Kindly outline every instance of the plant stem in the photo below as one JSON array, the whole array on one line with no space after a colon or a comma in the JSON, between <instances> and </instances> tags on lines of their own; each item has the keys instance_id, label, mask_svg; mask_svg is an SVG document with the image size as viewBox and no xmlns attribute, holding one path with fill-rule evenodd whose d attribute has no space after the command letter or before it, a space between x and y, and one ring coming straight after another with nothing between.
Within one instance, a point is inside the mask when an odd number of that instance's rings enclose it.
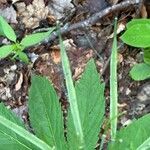
<instances>
[{"instance_id":1,"label":"plant stem","mask_svg":"<svg viewBox=\"0 0 150 150\"><path fill-rule=\"evenodd\" d=\"M81 120L80 119L78 107L76 94L75 89L73 83L72 76L70 68L69 60L63 43L60 32L57 34L59 34L59 38L60 44L61 53L62 65L65 78L66 85L68 96L69 101L70 105L71 112L75 128L76 132L77 138L79 138L80 143L78 149L84 149L84 138L81 124Z\"/></svg>"},{"instance_id":2,"label":"plant stem","mask_svg":"<svg viewBox=\"0 0 150 150\"><path fill-rule=\"evenodd\" d=\"M114 141L116 136L117 126L117 121L118 111L117 107L118 101L117 84L117 32L116 34L117 30L117 18L115 18L114 32L114 36L112 48L112 51L110 63L110 112L111 128L111 140Z\"/></svg>"}]
</instances>

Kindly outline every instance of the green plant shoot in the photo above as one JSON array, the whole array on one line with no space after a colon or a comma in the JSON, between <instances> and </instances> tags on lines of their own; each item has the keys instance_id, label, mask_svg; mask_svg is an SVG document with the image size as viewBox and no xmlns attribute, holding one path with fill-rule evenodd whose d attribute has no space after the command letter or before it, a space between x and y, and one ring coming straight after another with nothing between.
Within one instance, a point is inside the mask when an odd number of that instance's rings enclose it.
<instances>
[{"instance_id":1,"label":"green plant shoot","mask_svg":"<svg viewBox=\"0 0 150 150\"><path fill-rule=\"evenodd\" d=\"M17 37L14 30L13 29L4 19L1 15L0 17L0 35L9 39L9 40L13 42L9 45L5 45L0 47L0 59L4 58L10 55L11 55L12 59L16 59L16 58L21 60L26 63L29 63L29 60L27 55L24 51L23 53L24 49L25 49L36 44L38 44L46 38L52 33L55 28L55 27L48 29L50 30L46 32L36 33L29 35L25 36L20 42L18 40L17 42Z\"/></svg>"},{"instance_id":2,"label":"green plant shoot","mask_svg":"<svg viewBox=\"0 0 150 150\"><path fill-rule=\"evenodd\" d=\"M112 47L112 51L110 63L110 112L111 128L111 140L114 141L116 136L117 126L117 121L118 111L117 106L118 102L117 87L117 18L115 18L114 33L114 38Z\"/></svg>"}]
</instances>

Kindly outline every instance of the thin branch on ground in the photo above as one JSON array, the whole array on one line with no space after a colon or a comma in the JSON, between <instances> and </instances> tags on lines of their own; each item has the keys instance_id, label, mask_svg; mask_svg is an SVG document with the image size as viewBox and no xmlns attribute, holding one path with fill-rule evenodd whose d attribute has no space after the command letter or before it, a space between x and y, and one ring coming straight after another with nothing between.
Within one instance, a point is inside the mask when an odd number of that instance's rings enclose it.
<instances>
[{"instance_id":1,"label":"thin branch on ground","mask_svg":"<svg viewBox=\"0 0 150 150\"><path fill-rule=\"evenodd\" d=\"M124 9L134 7L141 2L143 1L141 0L127 0L125 1L107 8L97 13L96 13L87 19L86 19L83 21L81 21L77 23L69 25L66 25L60 29L60 31L61 35L65 34L71 31L71 30L85 28L89 27L93 25L101 19L109 14L114 12L123 10ZM55 40L58 36L57 31L55 32L53 32L49 38L45 39L42 43L47 43Z\"/></svg>"}]
</instances>

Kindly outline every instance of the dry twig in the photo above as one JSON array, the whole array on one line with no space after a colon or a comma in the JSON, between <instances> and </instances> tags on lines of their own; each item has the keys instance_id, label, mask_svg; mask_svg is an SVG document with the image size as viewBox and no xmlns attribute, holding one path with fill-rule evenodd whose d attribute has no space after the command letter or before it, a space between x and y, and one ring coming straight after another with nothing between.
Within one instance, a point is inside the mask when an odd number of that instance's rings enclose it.
<instances>
[{"instance_id":1,"label":"dry twig","mask_svg":"<svg viewBox=\"0 0 150 150\"><path fill-rule=\"evenodd\" d=\"M123 2L112 6L111 7L107 7L107 8L97 13L96 13L87 19L71 25L66 25L60 29L60 33L63 34L65 34L72 30L76 29L89 27L93 25L99 20L106 16L107 15L114 12L122 10L126 8L135 7L135 5L136 5L143 1L141 0L127 0ZM44 40L43 43L51 42L51 41L55 40L58 36L57 31L55 32L53 32L50 37Z\"/></svg>"}]
</instances>

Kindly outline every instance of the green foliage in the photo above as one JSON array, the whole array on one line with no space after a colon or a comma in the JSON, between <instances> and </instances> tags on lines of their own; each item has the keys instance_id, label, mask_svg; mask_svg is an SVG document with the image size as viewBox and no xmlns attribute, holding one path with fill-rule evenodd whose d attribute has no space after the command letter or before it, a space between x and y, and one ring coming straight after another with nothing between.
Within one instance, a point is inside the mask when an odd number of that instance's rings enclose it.
<instances>
[{"instance_id":1,"label":"green foliage","mask_svg":"<svg viewBox=\"0 0 150 150\"><path fill-rule=\"evenodd\" d=\"M51 146L55 146L58 150L65 148L64 132L63 125L63 118L60 105L59 100L53 87L51 83L49 83L48 79L36 76L32 78L32 84L30 89L29 98L29 112L30 120L31 124L34 129L34 131L38 137Z\"/></svg>"},{"instance_id":2,"label":"green foliage","mask_svg":"<svg viewBox=\"0 0 150 150\"><path fill-rule=\"evenodd\" d=\"M51 28L48 32L36 33L29 35L25 36L20 43L23 47L27 47L32 46L39 43L51 34L55 28Z\"/></svg>"},{"instance_id":3,"label":"green foliage","mask_svg":"<svg viewBox=\"0 0 150 150\"><path fill-rule=\"evenodd\" d=\"M150 48L145 48L144 51L144 62L149 65L150 65Z\"/></svg>"},{"instance_id":4,"label":"green foliage","mask_svg":"<svg viewBox=\"0 0 150 150\"><path fill-rule=\"evenodd\" d=\"M99 78L99 74L97 73L95 65L93 60L91 60L87 65L87 66L84 73L79 81L75 84L75 88L77 97L77 100L79 111L84 138L85 144L85 149L87 150L93 150L98 140L98 134L103 121L104 111L105 113L104 107L105 109L104 98L104 84L102 83L101 82ZM69 110L67 126L68 128L67 136L69 148L71 150L77 150L79 142L77 137L76 132L74 125L73 120L70 109Z\"/></svg>"},{"instance_id":5,"label":"green foliage","mask_svg":"<svg viewBox=\"0 0 150 150\"><path fill-rule=\"evenodd\" d=\"M117 133L116 142L114 142L110 143L109 148L109 150L137 150L135 149L142 150L146 150L150 149L150 143L148 142L146 140L149 138L150 138L150 127L149 129L150 123L150 114L148 114L143 117L135 121L129 125L129 126L122 129ZM138 147L142 146L141 147L141 148ZM144 142L146 141L146 143Z\"/></svg>"},{"instance_id":6,"label":"green foliage","mask_svg":"<svg viewBox=\"0 0 150 150\"><path fill-rule=\"evenodd\" d=\"M114 32L114 36L112 48L110 63L110 112L111 128L111 140L114 140L116 136L117 126L117 121L118 111L117 107L118 101L117 84L117 59L118 61L117 57L118 53L117 52L117 18L115 18Z\"/></svg>"},{"instance_id":7,"label":"green foliage","mask_svg":"<svg viewBox=\"0 0 150 150\"><path fill-rule=\"evenodd\" d=\"M6 37L11 41L13 41L13 44L11 45L4 46L0 47L0 58L5 58L11 54L14 56L11 58L18 58L24 62L27 63L29 63L29 60L27 56L23 51L26 48L33 45L38 44L46 38L52 33L55 28L50 28L49 31L45 32L37 33L29 35L28 35L22 39L20 43L19 44L16 40L17 38L13 29L4 19L1 15L0 18L0 35Z\"/></svg>"},{"instance_id":8,"label":"green foliage","mask_svg":"<svg viewBox=\"0 0 150 150\"><path fill-rule=\"evenodd\" d=\"M69 108L69 112L67 124L67 143L64 136L64 128L63 117L59 100L53 87L51 83L46 78L38 76L33 76L31 82L31 87L29 93L29 104L28 102L29 110L29 118L34 132L37 137L26 131L26 130L19 126L21 124L14 122L14 123L5 115L4 111L0 108L2 114L0 114L0 131L5 132L10 134L12 131L12 134L16 135L19 139L14 138L14 140L7 141L6 133L2 134L3 139L1 140L6 140L6 144L14 145L11 150L16 150L21 142L21 148L19 147L18 149L35 149L33 150L40 149L47 150L47 149L51 150L53 148L59 150L76 149L81 149L77 143L79 139L74 126L73 119L71 112L71 107ZM77 96L77 101L82 124L83 136L85 143L85 149L89 150L94 149L98 140L99 131L103 121L105 104L104 103L104 84L100 82L99 76L96 70L96 67L92 59L88 64L84 73L82 77L76 84L75 89ZM1 127L1 125L5 127L4 130ZM6 108L3 106L5 110ZM37 144L36 146L35 141Z\"/></svg>"},{"instance_id":9,"label":"green foliage","mask_svg":"<svg viewBox=\"0 0 150 150\"><path fill-rule=\"evenodd\" d=\"M15 132L12 130L18 131L18 129L17 129L13 127L12 128L12 123L15 123L15 125L19 125L18 126L23 128L24 130L25 128L22 121L18 118L9 110L1 103L0 106L0 118L1 116L0 121L0 149L3 150L10 150L10 147L13 150L28 150L32 148L35 148L33 149L38 150L37 146L34 145L28 141L24 140L24 138L23 138ZM11 121L11 125L6 123L7 126L4 126L5 121L7 119L7 121ZM11 128L13 129L9 129L9 127ZM4 117L6 118L2 118L3 117ZM32 141L31 137L30 138ZM6 119L4 120L2 119Z\"/></svg>"},{"instance_id":10,"label":"green foliage","mask_svg":"<svg viewBox=\"0 0 150 150\"><path fill-rule=\"evenodd\" d=\"M4 58L11 54L13 50L13 45L6 45L1 47L0 48L0 59Z\"/></svg>"},{"instance_id":11,"label":"green foliage","mask_svg":"<svg viewBox=\"0 0 150 150\"><path fill-rule=\"evenodd\" d=\"M8 39L14 42L16 42L16 35L14 31L10 25L6 22L2 16L0 16L0 35L7 37Z\"/></svg>"},{"instance_id":12,"label":"green foliage","mask_svg":"<svg viewBox=\"0 0 150 150\"><path fill-rule=\"evenodd\" d=\"M27 54L21 51L18 51L17 54L19 59L26 63L30 62L29 61L29 59L27 55L25 55Z\"/></svg>"},{"instance_id":13,"label":"green foliage","mask_svg":"<svg viewBox=\"0 0 150 150\"><path fill-rule=\"evenodd\" d=\"M138 64L137 64L131 69L130 73L131 77L135 80L143 80L149 78L150 76L149 70L150 66L150 19L133 19L132 21L127 24L127 29L125 33L121 36L121 38L123 41L123 42L127 44L135 47L144 48L143 51L144 55L143 61L144 59L144 63Z\"/></svg>"},{"instance_id":14,"label":"green foliage","mask_svg":"<svg viewBox=\"0 0 150 150\"><path fill-rule=\"evenodd\" d=\"M145 48L150 47L150 22L149 24L147 23L141 23L143 24L136 22L137 23L129 27L125 33L123 34L121 38L124 42L125 43L132 46L136 47Z\"/></svg>"},{"instance_id":15,"label":"green foliage","mask_svg":"<svg viewBox=\"0 0 150 150\"><path fill-rule=\"evenodd\" d=\"M128 22L126 26L127 26L127 29L133 26L133 25L142 24L148 24L149 26L150 22L150 19L132 19L132 21Z\"/></svg>"},{"instance_id":16,"label":"green foliage","mask_svg":"<svg viewBox=\"0 0 150 150\"><path fill-rule=\"evenodd\" d=\"M146 78L150 78L150 65L144 63L140 63L140 64L133 65L135 66L131 69L130 74L133 79L138 81L148 79Z\"/></svg>"},{"instance_id":17,"label":"green foliage","mask_svg":"<svg viewBox=\"0 0 150 150\"><path fill-rule=\"evenodd\" d=\"M100 129L103 122L105 109L104 92L104 85L99 78L99 75L93 60L89 61L85 70L80 80L76 82L74 87L68 59L60 34L59 35L61 48L62 64L65 78L69 104L68 116L64 119L68 120L65 125L65 132L64 130L63 113L62 115L61 107L59 100L53 87L49 80L44 77L36 76L32 76L31 85L29 93L29 100L28 104L29 110L29 118L34 134L28 132L22 122L9 110L2 104L0 104L0 150L94 150L98 141ZM149 114L134 122L129 126L118 131L113 142L109 143L109 149L112 150L141 150L150 149L150 116ZM17 56L25 62L29 62L27 56L22 52L24 48L39 43L43 39L50 35L50 33L55 29L50 29L48 32L31 35L24 38L21 42L21 44L16 42L14 44L1 47L2 52L1 58L4 58L12 53L15 57ZM115 78L111 78L111 80L116 79L116 66L114 68L113 64L116 65L117 55L117 44L116 37L115 35L113 47L114 53L113 58L115 62L111 64L112 70L115 71ZM149 64L149 58L147 58L148 49L145 49L145 62L142 67L142 71L148 74ZM139 80L139 75L135 74L140 70L136 68L136 71L131 72L131 76L132 76ZM8 34L0 28L1 35L8 37ZM129 29L137 25L134 23L129 25ZM147 69L143 69L144 67L148 67ZM11 39L14 39L12 35ZM117 94L115 90L114 94ZM143 78L144 74L140 79ZM148 77L147 75L144 79ZM144 20L141 24L143 24Z\"/></svg>"},{"instance_id":18,"label":"green foliage","mask_svg":"<svg viewBox=\"0 0 150 150\"><path fill-rule=\"evenodd\" d=\"M62 64L64 76L65 78L66 86L68 94L68 98L70 105L70 109L73 121L74 129L75 129L75 133L77 138L75 139L79 139L76 141L78 141L76 146L78 146L75 148L80 149L84 149L85 145L84 137L83 133L83 129L81 125L81 120L79 112L79 107L77 101L77 97L75 89L73 83L71 71L68 57L66 52L65 47L62 40L60 32L59 33L59 38L61 49Z\"/></svg>"}]
</instances>

